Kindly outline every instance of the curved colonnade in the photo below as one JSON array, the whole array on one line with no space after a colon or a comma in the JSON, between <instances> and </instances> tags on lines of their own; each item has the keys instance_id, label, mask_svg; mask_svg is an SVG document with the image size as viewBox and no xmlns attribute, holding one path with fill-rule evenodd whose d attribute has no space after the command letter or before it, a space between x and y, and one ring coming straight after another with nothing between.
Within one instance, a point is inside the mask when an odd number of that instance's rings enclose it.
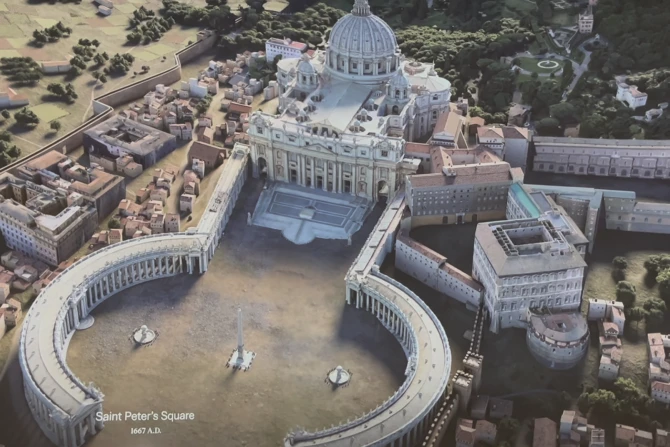
<instances>
[{"instance_id":1,"label":"curved colonnade","mask_svg":"<svg viewBox=\"0 0 670 447\"><path fill-rule=\"evenodd\" d=\"M448 340L441 323L427 305L415 294L402 284L379 272L379 265L393 248L393 240L399 228L405 206L404 193L399 192L383 213L345 278L347 284L346 301L357 308L371 312L400 342L407 357L406 379L400 388L389 399L366 415L342 425L313 433L301 432L292 433L285 439L285 446L323 446L332 447L377 446L408 447L414 445L422 439L436 415L440 403L448 392L448 385L451 369L451 353Z\"/></svg>"},{"instance_id":2,"label":"curved colonnade","mask_svg":"<svg viewBox=\"0 0 670 447\"><path fill-rule=\"evenodd\" d=\"M126 288L152 280L184 273L204 273L225 228L246 178L249 149L245 146L237 145L222 172L208 206L197 227L189 229L185 232L150 235L118 243L95 252L74 263L43 289L32 306L24 322L20 339L20 363L23 375L25 395L32 413L42 430L50 440L60 447L79 447L103 428L103 423L95 421L95 413L102 411L103 395L93 384L84 384L69 368L66 362L67 346L79 322L108 297Z\"/></svg>"},{"instance_id":3,"label":"curved colonnade","mask_svg":"<svg viewBox=\"0 0 670 447\"><path fill-rule=\"evenodd\" d=\"M79 447L105 426L95 420L95 413L102 411L104 396L93 384L85 384L67 367L66 354L69 341L79 322L104 300L123 289L151 280L183 273L204 273L222 235L246 177L249 149L238 144L223 171L199 225L184 232L146 236L115 244L85 257L68 268L42 290L26 317L20 339L20 361L24 379L24 390L31 412L45 434L59 447ZM334 447L373 445L409 446L421 439L448 389L451 361L451 353L446 335L438 319L418 297L403 285L380 273L376 264L392 249L392 240L404 209L404 197L401 193L389 206L377 224L347 277L347 302L373 313L399 340L408 358L405 382L395 394L372 412L346 424L316 433L293 433L286 438L285 445L318 445Z\"/></svg>"}]
</instances>

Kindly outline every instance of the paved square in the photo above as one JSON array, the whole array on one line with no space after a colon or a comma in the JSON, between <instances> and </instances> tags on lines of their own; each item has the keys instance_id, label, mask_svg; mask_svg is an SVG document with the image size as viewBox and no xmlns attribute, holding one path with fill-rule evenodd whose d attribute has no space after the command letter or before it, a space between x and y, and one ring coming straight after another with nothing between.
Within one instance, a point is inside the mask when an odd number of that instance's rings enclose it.
<instances>
[{"instance_id":1,"label":"paved square","mask_svg":"<svg viewBox=\"0 0 670 447\"><path fill-rule=\"evenodd\" d=\"M270 183L259 199L253 216L252 223L258 226L280 230L286 239L297 244L307 244L317 238L322 239L347 239L356 232L371 209L371 203L364 199L345 194L337 194L281 183Z\"/></svg>"}]
</instances>

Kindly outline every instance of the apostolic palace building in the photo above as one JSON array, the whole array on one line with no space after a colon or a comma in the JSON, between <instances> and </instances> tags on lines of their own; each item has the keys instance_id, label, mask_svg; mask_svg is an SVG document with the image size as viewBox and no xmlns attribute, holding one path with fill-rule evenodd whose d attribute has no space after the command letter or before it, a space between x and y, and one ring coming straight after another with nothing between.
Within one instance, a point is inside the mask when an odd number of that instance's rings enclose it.
<instances>
[{"instance_id":1,"label":"apostolic palace building","mask_svg":"<svg viewBox=\"0 0 670 447\"><path fill-rule=\"evenodd\" d=\"M405 158L405 142L418 140L432 131L440 114L448 110L451 93L451 83L435 74L434 65L405 60L398 46L393 30L382 20L371 13L367 0L356 0L352 12L338 21L332 29L326 49L302 58L279 60L277 76L280 92L278 116L255 111L251 118L249 132L254 175L265 175L269 179L332 192L349 194L375 201L389 198L398 188L405 174L414 173L419 165Z\"/></svg>"}]
</instances>

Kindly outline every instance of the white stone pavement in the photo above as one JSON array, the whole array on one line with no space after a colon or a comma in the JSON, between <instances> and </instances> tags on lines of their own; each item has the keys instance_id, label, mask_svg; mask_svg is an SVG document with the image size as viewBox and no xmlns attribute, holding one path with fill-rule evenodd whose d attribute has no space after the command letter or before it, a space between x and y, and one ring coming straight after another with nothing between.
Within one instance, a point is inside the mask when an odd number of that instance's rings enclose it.
<instances>
[{"instance_id":1,"label":"white stone pavement","mask_svg":"<svg viewBox=\"0 0 670 447\"><path fill-rule=\"evenodd\" d=\"M346 194L331 193L284 183L269 182L266 189L262 193L258 201L252 220L253 225L282 231L283 236L288 240L299 245L310 243L316 238L323 239L339 239L346 240L361 228L363 222L372 208L372 203L365 199Z\"/></svg>"}]
</instances>

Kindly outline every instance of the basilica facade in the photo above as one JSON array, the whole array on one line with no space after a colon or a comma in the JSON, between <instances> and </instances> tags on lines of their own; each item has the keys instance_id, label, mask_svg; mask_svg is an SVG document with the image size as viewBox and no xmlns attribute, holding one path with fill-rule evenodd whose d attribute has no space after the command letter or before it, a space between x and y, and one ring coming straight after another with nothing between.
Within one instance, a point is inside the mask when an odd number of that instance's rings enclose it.
<instances>
[{"instance_id":1,"label":"basilica facade","mask_svg":"<svg viewBox=\"0 0 670 447\"><path fill-rule=\"evenodd\" d=\"M338 21L333 28L325 51L316 51L312 57L305 54L302 58L279 60L277 76L280 92L277 116L256 111L250 118L249 134L254 175L331 192L350 194L373 201L389 199L399 187L405 175L415 173L419 163L405 157L405 143L425 137L432 131L439 115L448 110L451 93L451 84L436 74L433 65L405 60L398 46L393 30L381 19L371 13L367 0L356 0L352 12Z\"/></svg>"}]
</instances>

